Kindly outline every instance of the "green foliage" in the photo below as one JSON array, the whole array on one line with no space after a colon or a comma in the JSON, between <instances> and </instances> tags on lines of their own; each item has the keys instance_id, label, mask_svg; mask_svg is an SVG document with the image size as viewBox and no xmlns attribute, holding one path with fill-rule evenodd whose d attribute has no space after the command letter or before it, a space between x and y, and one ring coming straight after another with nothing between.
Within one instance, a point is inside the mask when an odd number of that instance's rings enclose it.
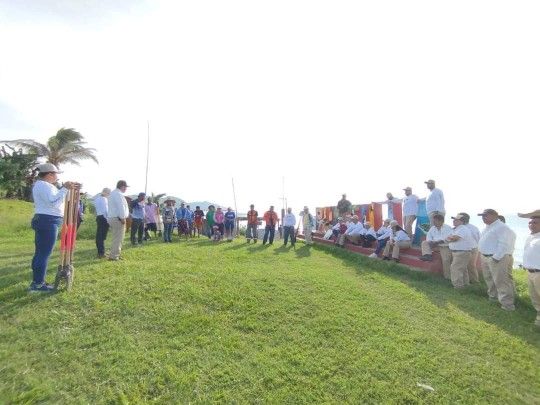
<instances>
[{"instance_id":1,"label":"green foliage","mask_svg":"<svg viewBox=\"0 0 540 405\"><path fill-rule=\"evenodd\" d=\"M69 163L75 165L80 165L80 160L90 159L97 163L99 163L95 154L95 149L86 147L86 143L83 136L78 132L72 128L61 128L56 135L50 138L45 145L30 139L21 139L10 141L0 141L8 144L23 149L29 154L44 158L50 163L54 164L58 167L63 164Z\"/></svg>"},{"instance_id":2,"label":"green foliage","mask_svg":"<svg viewBox=\"0 0 540 405\"><path fill-rule=\"evenodd\" d=\"M31 187L34 177L34 168L36 164L36 155L28 154L23 153L22 149L16 150L8 145L5 145L0 148L0 188L3 192L3 196L7 198L14 198L23 199L29 201L31 198Z\"/></svg>"},{"instance_id":3,"label":"green foliage","mask_svg":"<svg viewBox=\"0 0 540 405\"><path fill-rule=\"evenodd\" d=\"M527 294L525 273L515 271L519 298L516 311L509 314L487 300L484 285L457 291L439 277L325 247L307 247L300 243L296 250L281 247L278 240L273 246L247 245L243 239L215 244L204 238L167 244L155 240L141 248L124 247L122 262L96 261L94 241L81 239L78 243L75 259L75 290L47 296L27 293L34 234L16 232L16 228L29 223L30 204L0 202L0 403L373 403L539 403L540 395L539 377L540 333L531 326L535 315ZM56 249L49 268L49 279L60 260ZM434 393L421 388L417 383L433 386Z\"/></svg>"}]
</instances>

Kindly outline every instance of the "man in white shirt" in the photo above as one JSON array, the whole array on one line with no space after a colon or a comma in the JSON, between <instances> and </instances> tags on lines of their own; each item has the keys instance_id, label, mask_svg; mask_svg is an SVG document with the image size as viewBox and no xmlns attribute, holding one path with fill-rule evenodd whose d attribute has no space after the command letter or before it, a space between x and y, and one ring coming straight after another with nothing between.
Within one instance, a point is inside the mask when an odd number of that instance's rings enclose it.
<instances>
[{"instance_id":1,"label":"man in white shirt","mask_svg":"<svg viewBox=\"0 0 540 405\"><path fill-rule=\"evenodd\" d=\"M352 221L349 225L346 232L345 232L343 240L339 244L343 246L347 240L354 244L358 244L360 241L364 230L364 226L359 222L359 218L356 214L352 217Z\"/></svg>"},{"instance_id":2,"label":"man in white shirt","mask_svg":"<svg viewBox=\"0 0 540 405\"><path fill-rule=\"evenodd\" d=\"M395 262L399 262L400 249L409 248L411 247L411 242L410 238L402 228L398 225L396 221L392 221L391 224L392 233L387 244L386 245L383 252L383 260L390 260L390 250L392 250L392 258Z\"/></svg>"},{"instance_id":3,"label":"man in white shirt","mask_svg":"<svg viewBox=\"0 0 540 405\"><path fill-rule=\"evenodd\" d=\"M446 239L449 243L449 248L452 254L452 262L450 268L450 278L453 286L458 289L464 287L469 284L468 279L468 264L470 260L471 253L474 243L471 231L464 225L463 216L459 214L451 218L453 219L454 229L451 235Z\"/></svg>"},{"instance_id":4,"label":"man in white shirt","mask_svg":"<svg viewBox=\"0 0 540 405\"><path fill-rule=\"evenodd\" d=\"M292 208L289 207L283 219L284 241L283 246L287 245L290 236L291 242L291 246L294 247L296 242L295 237L295 233L296 217L292 212Z\"/></svg>"},{"instance_id":5,"label":"man in white shirt","mask_svg":"<svg viewBox=\"0 0 540 405\"><path fill-rule=\"evenodd\" d=\"M309 208L305 205L303 211L301 211L299 215L301 218L303 231L304 239L306 245L313 245L312 237L312 233L315 228L315 219L309 212Z\"/></svg>"},{"instance_id":6,"label":"man in white shirt","mask_svg":"<svg viewBox=\"0 0 540 405\"><path fill-rule=\"evenodd\" d=\"M373 228L370 222L365 222L364 225L364 230L362 231L361 238L361 243L363 247L371 247L372 243L377 240L377 234Z\"/></svg>"},{"instance_id":7,"label":"man in white shirt","mask_svg":"<svg viewBox=\"0 0 540 405\"><path fill-rule=\"evenodd\" d=\"M493 209L485 209L482 213L478 214L486 225L485 229L482 232L478 245L478 249L481 255L482 265L482 272L488 288L488 296L491 301L499 301L502 309L509 311L515 310L514 299L515 289L512 274L511 264L513 261L512 255L514 250L515 234L509 227L498 218L498 213Z\"/></svg>"},{"instance_id":8,"label":"man in white shirt","mask_svg":"<svg viewBox=\"0 0 540 405\"><path fill-rule=\"evenodd\" d=\"M412 193L412 187L407 187L403 189L405 193L405 197L403 199L403 208L404 226L405 230L409 236L413 239L413 224L416 218L418 209L418 197Z\"/></svg>"},{"instance_id":9,"label":"man in white shirt","mask_svg":"<svg viewBox=\"0 0 540 405\"><path fill-rule=\"evenodd\" d=\"M480 237L480 232L478 228L474 225L469 223L471 217L466 213L462 212L457 215L461 215L463 218L464 225L469 229L473 238L473 248L471 251L471 258L468 265L468 278L469 282L474 283L479 282L479 274L477 266L478 256L478 244Z\"/></svg>"},{"instance_id":10,"label":"man in white shirt","mask_svg":"<svg viewBox=\"0 0 540 405\"><path fill-rule=\"evenodd\" d=\"M104 188L101 193L94 198L94 203L96 214L96 234L95 241L96 239L97 257L100 259L105 258L105 251L104 242L106 239L109 227L107 220L108 216L108 197L112 191L108 188Z\"/></svg>"},{"instance_id":11,"label":"man in white shirt","mask_svg":"<svg viewBox=\"0 0 540 405\"><path fill-rule=\"evenodd\" d=\"M529 224L529 229L531 232L525 243L523 259L523 267L528 271L528 281L529 291L532 303L537 312L535 323L536 327L540 327L540 209L533 212L525 214L518 214L519 217L526 218L530 218Z\"/></svg>"},{"instance_id":12,"label":"man in white shirt","mask_svg":"<svg viewBox=\"0 0 540 405\"><path fill-rule=\"evenodd\" d=\"M426 197L426 210L430 220L430 224L433 225L433 215L438 214L445 215L445 202L443 192L439 189L435 187L435 181L431 179L424 182L431 193Z\"/></svg>"},{"instance_id":13,"label":"man in white shirt","mask_svg":"<svg viewBox=\"0 0 540 405\"><path fill-rule=\"evenodd\" d=\"M108 202L108 221L111 231L112 237L111 248L109 256L109 260L115 261L120 259L122 244L125 234L126 224L126 220L129 216L129 208L124 194L126 191L128 186L125 180L121 180L117 182L117 188L111 192Z\"/></svg>"},{"instance_id":14,"label":"man in white shirt","mask_svg":"<svg viewBox=\"0 0 540 405\"><path fill-rule=\"evenodd\" d=\"M426 240L421 243L422 256L419 258L424 261L433 261L432 251L438 251L440 255L442 263L443 275L445 279L450 279L450 268L452 260L452 255L448 246L447 238L452 234L453 230L449 225L444 224L444 217L439 214L435 214L433 218L434 225L431 227L426 236Z\"/></svg>"}]
</instances>

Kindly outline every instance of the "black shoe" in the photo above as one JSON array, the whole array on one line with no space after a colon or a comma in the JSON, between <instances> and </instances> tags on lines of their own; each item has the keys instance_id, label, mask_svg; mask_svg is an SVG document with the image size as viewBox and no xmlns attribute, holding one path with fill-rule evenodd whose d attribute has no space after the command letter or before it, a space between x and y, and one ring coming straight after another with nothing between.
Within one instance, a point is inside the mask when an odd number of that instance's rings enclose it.
<instances>
[{"instance_id":1,"label":"black shoe","mask_svg":"<svg viewBox=\"0 0 540 405\"><path fill-rule=\"evenodd\" d=\"M392 259L392 260L397 263L399 263L399 259L395 258Z\"/></svg>"},{"instance_id":2,"label":"black shoe","mask_svg":"<svg viewBox=\"0 0 540 405\"><path fill-rule=\"evenodd\" d=\"M432 255L422 255L420 258L420 260L425 261L432 261L433 259Z\"/></svg>"},{"instance_id":3,"label":"black shoe","mask_svg":"<svg viewBox=\"0 0 540 405\"><path fill-rule=\"evenodd\" d=\"M386 256L382 256L384 257L381 259L386 260L390 260L390 257Z\"/></svg>"}]
</instances>

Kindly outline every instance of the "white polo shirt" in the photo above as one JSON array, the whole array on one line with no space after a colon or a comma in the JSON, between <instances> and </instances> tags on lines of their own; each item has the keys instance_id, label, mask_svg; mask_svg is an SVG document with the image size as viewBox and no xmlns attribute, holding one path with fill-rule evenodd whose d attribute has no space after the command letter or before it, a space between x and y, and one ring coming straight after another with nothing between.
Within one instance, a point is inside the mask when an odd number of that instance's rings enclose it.
<instances>
[{"instance_id":1,"label":"white polo shirt","mask_svg":"<svg viewBox=\"0 0 540 405\"><path fill-rule=\"evenodd\" d=\"M103 216L107 219L108 211L108 199L102 195L101 194L94 198L94 204L96 212L96 216Z\"/></svg>"},{"instance_id":2,"label":"white polo shirt","mask_svg":"<svg viewBox=\"0 0 540 405\"><path fill-rule=\"evenodd\" d=\"M478 250L484 255L492 255L495 260L501 260L506 255L512 255L514 250L515 241L516 235L506 224L499 220L497 220L486 226L484 230L482 231L478 245Z\"/></svg>"},{"instance_id":3,"label":"white polo shirt","mask_svg":"<svg viewBox=\"0 0 540 405\"><path fill-rule=\"evenodd\" d=\"M426 199L426 210L428 214L435 211L441 212L445 212L444 204L445 204L443 192L439 188L434 188L430 193Z\"/></svg>"},{"instance_id":4,"label":"white polo shirt","mask_svg":"<svg viewBox=\"0 0 540 405\"><path fill-rule=\"evenodd\" d=\"M68 191L66 188L59 189L52 184L43 180L37 180L32 189L33 201L34 199L35 214L41 214L62 217L64 216L64 201Z\"/></svg>"},{"instance_id":5,"label":"white polo shirt","mask_svg":"<svg viewBox=\"0 0 540 405\"><path fill-rule=\"evenodd\" d=\"M448 246L449 246L450 250L455 251L470 251L473 249L474 241L471 232L466 225L462 224L454 229L451 236L459 236L460 239L456 240L458 241L449 242Z\"/></svg>"},{"instance_id":6,"label":"white polo shirt","mask_svg":"<svg viewBox=\"0 0 540 405\"><path fill-rule=\"evenodd\" d=\"M528 237L525 243L523 258L523 267L527 269L533 269L540 270L540 232L532 234Z\"/></svg>"},{"instance_id":7,"label":"white polo shirt","mask_svg":"<svg viewBox=\"0 0 540 405\"><path fill-rule=\"evenodd\" d=\"M418 198L416 195L412 194L408 196L406 196L403 200L403 215L406 216L417 215L418 207Z\"/></svg>"},{"instance_id":8,"label":"white polo shirt","mask_svg":"<svg viewBox=\"0 0 540 405\"><path fill-rule=\"evenodd\" d=\"M426 236L426 241L430 242L441 241L446 241L447 238L451 235L452 235L453 231L452 227L446 224L443 224L439 230L436 226L432 226L428 232ZM442 246L448 246L447 242L442 244Z\"/></svg>"},{"instance_id":9,"label":"white polo shirt","mask_svg":"<svg viewBox=\"0 0 540 405\"><path fill-rule=\"evenodd\" d=\"M356 224L355 224L352 222L345 233L347 235L361 235L363 232L364 228L363 224L359 222Z\"/></svg>"}]
</instances>

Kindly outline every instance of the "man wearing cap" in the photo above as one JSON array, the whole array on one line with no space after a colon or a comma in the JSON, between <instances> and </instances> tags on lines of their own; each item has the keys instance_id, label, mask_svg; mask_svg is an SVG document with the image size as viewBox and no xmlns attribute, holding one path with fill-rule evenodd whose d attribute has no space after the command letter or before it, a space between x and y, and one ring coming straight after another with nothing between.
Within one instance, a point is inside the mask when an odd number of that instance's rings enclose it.
<instances>
[{"instance_id":1,"label":"man wearing cap","mask_svg":"<svg viewBox=\"0 0 540 405\"><path fill-rule=\"evenodd\" d=\"M34 215L31 222L31 226L35 233L35 252L31 264L33 275L32 282L29 289L30 292L51 292L54 288L45 281L48 263L51 254L54 248L59 228L63 224L64 206L65 198L69 190L80 188L80 184L68 181L63 183L63 187L59 189L54 185L57 183L59 170L51 163L37 165L38 174L38 178L32 189L32 194L34 202Z\"/></svg>"},{"instance_id":2,"label":"man wearing cap","mask_svg":"<svg viewBox=\"0 0 540 405\"><path fill-rule=\"evenodd\" d=\"M348 215L350 215L352 208L352 204L346 198L346 194L343 194L341 200L337 202L337 207L339 216L343 218Z\"/></svg>"},{"instance_id":3,"label":"man wearing cap","mask_svg":"<svg viewBox=\"0 0 540 405\"><path fill-rule=\"evenodd\" d=\"M435 181L431 179L424 182L431 193L426 197L426 209L428 216L430 220L430 225L433 226L433 215L438 214L445 215L445 204L443 192L439 189L435 187Z\"/></svg>"},{"instance_id":4,"label":"man wearing cap","mask_svg":"<svg viewBox=\"0 0 540 405\"><path fill-rule=\"evenodd\" d=\"M454 226L452 234L445 239L449 242L448 246L452 254L452 262L450 268L450 279L454 288L462 288L469 284L468 277L468 266L470 259L472 250L474 243L472 235L469 229L464 225L463 216L459 214L454 217L452 217Z\"/></svg>"},{"instance_id":5,"label":"man wearing cap","mask_svg":"<svg viewBox=\"0 0 540 405\"><path fill-rule=\"evenodd\" d=\"M104 242L106 239L109 227L107 220L108 214L108 198L112 191L108 188L104 188L101 193L97 195L94 199L94 203L96 214L96 234L95 241L96 239L97 257L100 259L105 258L105 251Z\"/></svg>"},{"instance_id":6,"label":"man wearing cap","mask_svg":"<svg viewBox=\"0 0 540 405\"><path fill-rule=\"evenodd\" d=\"M462 212L457 215L462 215L464 225L470 230L473 240L473 248L471 251L471 257L468 266L468 278L469 282L474 283L479 282L479 276L477 267L478 253L478 244L480 237L480 232L478 228L474 225L470 223L470 216L466 213Z\"/></svg>"},{"instance_id":7,"label":"man wearing cap","mask_svg":"<svg viewBox=\"0 0 540 405\"><path fill-rule=\"evenodd\" d=\"M299 215L302 219L302 224L304 239L306 244L309 245L313 244L312 239L312 233L315 226L315 218L309 212L309 208L305 205L303 211Z\"/></svg>"},{"instance_id":8,"label":"man wearing cap","mask_svg":"<svg viewBox=\"0 0 540 405\"><path fill-rule=\"evenodd\" d=\"M434 225L431 227L426 236L426 240L421 242L422 256L419 258L424 261L433 261L432 251L438 251L441 257L443 273L443 277L446 279L450 279L450 268L452 261L452 255L448 246L447 238L453 233L453 228L444 223L444 217L439 214L434 214L433 219Z\"/></svg>"},{"instance_id":9,"label":"man wearing cap","mask_svg":"<svg viewBox=\"0 0 540 405\"><path fill-rule=\"evenodd\" d=\"M403 199L403 212L405 232L413 239L413 224L416 218L418 210L418 197L412 193L412 187L407 187L403 189L405 193L405 197Z\"/></svg>"},{"instance_id":10,"label":"man wearing cap","mask_svg":"<svg viewBox=\"0 0 540 405\"><path fill-rule=\"evenodd\" d=\"M529 291L532 303L537 312L537 315L534 324L538 327L540 327L540 209L533 212L525 214L518 214L519 217L524 218L530 218L529 224L529 229L531 232L525 243L523 258L523 267L528 271L528 281Z\"/></svg>"},{"instance_id":11,"label":"man wearing cap","mask_svg":"<svg viewBox=\"0 0 540 405\"><path fill-rule=\"evenodd\" d=\"M354 244L360 244L364 230L363 224L359 221L359 217L353 214L352 221L348 226L346 232L342 236L338 242L338 246L339 245L343 247L346 241L348 241Z\"/></svg>"},{"instance_id":12,"label":"man wearing cap","mask_svg":"<svg viewBox=\"0 0 540 405\"><path fill-rule=\"evenodd\" d=\"M110 227L112 238L109 260L113 260L115 261L120 259L122 244L125 234L125 230L126 220L129 216L129 209L127 201L124 195L128 186L125 180L121 180L117 182L116 189L112 191L109 197L108 218L108 222Z\"/></svg>"},{"instance_id":13,"label":"man wearing cap","mask_svg":"<svg viewBox=\"0 0 540 405\"><path fill-rule=\"evenodd\" d=\"M490 300L494 301L498 300L504 310L512 311L515 309L514 300L515 289L512 274L511 264L513 260L512 255L514 250L515 234L509 227L498 218L498 213L493 209L485 209L482 213L478 214L486 225L485 229L482 232L478 245L478 249L481 255L483 275L488 288L488 296Z\"/></svg>"},{"instance_id":14,"label":"man wearing cap","mask_svg":"<svg viewBox=\"0 0 540 405\"><path fill-rule=\"evenodd\" d=\"M145 218L145 193L141 192L136 200L132 201L131 206L132 211L131 216L132 220L130 240L132 246L142 245L143 241Z\"/></svg>"}]
</instances>

